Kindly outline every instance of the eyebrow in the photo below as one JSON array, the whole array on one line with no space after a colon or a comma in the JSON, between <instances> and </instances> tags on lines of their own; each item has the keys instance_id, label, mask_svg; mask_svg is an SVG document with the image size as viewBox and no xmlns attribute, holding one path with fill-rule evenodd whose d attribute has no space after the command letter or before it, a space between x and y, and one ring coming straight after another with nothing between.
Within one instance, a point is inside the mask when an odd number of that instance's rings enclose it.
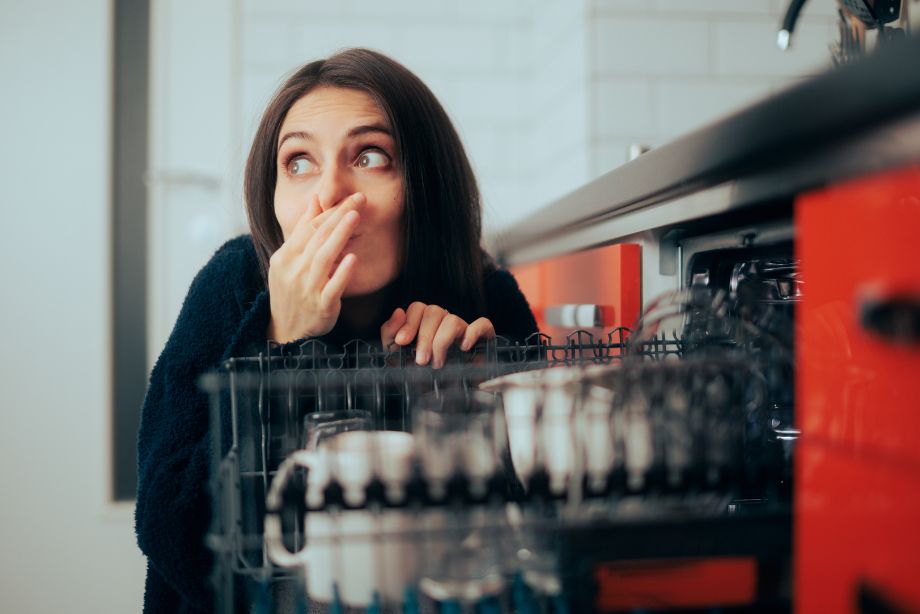
<instances>
[{"instance_id":1,"label":"eyebrow","mask_svg":"<svg viewBox=\"0 0 920 614\"><path fill-rule=\"evenodd\" d=\"M364 134L373 133L381 133L386 135L392 137L392 133L388 127L382 124L370 124L355 127L349 130L347 134L347 138L353 138ZM280 140L277 149L278 151L286 141L293 138L310 141L314 141L315 137L312 133L305 131L293 131L286 133Z\"/></svg>"}]
</instances>

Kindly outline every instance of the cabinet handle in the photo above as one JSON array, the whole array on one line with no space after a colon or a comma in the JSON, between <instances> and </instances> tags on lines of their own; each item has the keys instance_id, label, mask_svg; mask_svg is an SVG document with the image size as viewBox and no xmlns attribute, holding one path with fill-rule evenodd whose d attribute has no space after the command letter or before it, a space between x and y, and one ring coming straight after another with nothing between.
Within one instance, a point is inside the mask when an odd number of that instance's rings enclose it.
<instances>
[{"instance_id":1,"label":"cabinet handle","mask_svg":"<svg viewBox=\"0 0 920 614\"><path fill-rule=\"evenodd\" d=\"M904 293L880 297L865 298L860 304L858 317L861 327L871 334L888 342L901 345L915 345L920 344L920 295Z\"/></svg>"},{"instance_id":2,"label":"cabinet handle","mask_svg":"<svg viewBox=\"0 0 920 614\"><path fill-rule=\"evenodd\" d=\"M565 304L546 307L544 311L544 320L549 326L564 327L601 327L613 325L615 321L615 311L614 306L590 304Z\"/></svg>"},{"instance_id":3,"label":"cabinet handle","mask_svg":"<svg viewBox=\"0 0 920 614\"><path fill-rule=\"evenodd\" d=\"M870 581L863 579L858 584L856 588L855 603L855 611L861 614L902 614L910 611L901 604L897 603L884 591Z\"/></svg>"}]
</instances>

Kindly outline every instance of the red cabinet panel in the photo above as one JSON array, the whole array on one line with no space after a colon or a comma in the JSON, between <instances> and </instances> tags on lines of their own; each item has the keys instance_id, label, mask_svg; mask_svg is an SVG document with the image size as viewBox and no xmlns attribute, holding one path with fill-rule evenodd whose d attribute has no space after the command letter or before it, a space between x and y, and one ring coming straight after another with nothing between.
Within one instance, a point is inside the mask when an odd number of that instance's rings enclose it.
<instances>
[{"instance_id":1,"label":"red cabinet panel","mask_svg":"<svg viewBox=\"0 0 920 614\"><path fill-rule=\"evenodd\" d=\"M638 609L656 609L703 608L717 604L722 607L747 605L755 601L757 585L757 561L750 557L715 557L707 558L642 560L622 561L600 565L595 571L595 578L598 588L596 603L598 612L631 611Z\"/></svg>"},{"instance_id":2,"label":"red cabinet panel","mask_svg":"<svg viewBox=\"0 0 920 614\"><path fill-rule=\"evenodd\" d=\"M860 324L861 307L868 301L890 295L908 296L920 301L920 166L898 172L840 186L801 198L796 207L797 247L805 289L798 321L799 382L805 394L799 397L798 410L799 425L807 436L920 464L920 344L898 345L867 332Z\"/></svg>"},{"instance_id":3,"label":"red cabinet panel","mask_svg":"<svg viewBox=\"0 0 920 614\"><path fill-rule=\"evenodd\" d=\"M894 606L910 611L920 610L920 583L916 579L920 556L920 343L903 341L865 325L866 306L895 304L893 298L915 305L920 298L920 167L912 167L804 195L796 204L797 249L804 283L804 297L797 314L797 420L802 431L796 455L795 527L796 609L800 612L857 612L857 592L864 586Z\"/></svg>"},{"instance_id":4,"label":"red cabinet panel","mask_svg":"<svg viewBox=\"0 0 920 614\"><path fill-rule=\"evenodd\" d=\"M884 598L896 611L913 612L920 611L920 582L916 579L920 565L920 474L916 469L904 464L856 455L803 439L798 450L795 537L795 606L798 613L859 612L856 601L861 587L868 587Z\"/></svg>"},{"instance_id":5,"label":"red cabinet panel","mask_svg":"<svg viewBox=\"0 0 920 614\"><path fill-rule=\"evenodd\" d=\"M548 325L543 314L546 307L564 304L592 304L612 307L604 329L608 330L617 326L634 327L641 311L641 247L637 244L618 244L571 254L532 264L511 268L532 307L541 330L554 337L571 332L571 328L555 328Z\"/></svg>"}]
</instances>

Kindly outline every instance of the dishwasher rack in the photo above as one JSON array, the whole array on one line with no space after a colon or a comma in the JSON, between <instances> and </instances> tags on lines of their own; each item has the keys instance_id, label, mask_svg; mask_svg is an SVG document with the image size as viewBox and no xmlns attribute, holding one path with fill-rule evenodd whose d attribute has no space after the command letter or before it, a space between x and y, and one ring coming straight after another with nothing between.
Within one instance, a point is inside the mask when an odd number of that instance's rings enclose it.
<instances>
[{"instance_id":1,"label":"dishwasher rack","mask_svg":"<svg viewBox=\"0 0 920 614\"><path fill-rule=\"evenodd\" d=\"M433 497L420 454L400 500L391 500L377 479L368 486L360 506L343 501L340 488L325 488L322 501L310 503L310 513L336 518L356 508L367 510L377 524L365 535L331 533L311 536L304 525L304 486L295 480L283 492L280 514L286 548L299 549L308 543L316 550L342 543L408 543L429 570L449 552L491 543L500 571L496 586L473 598L481 611L589 611L594 608L598 564L617 560L753 554L775 567L788 555L790 535L789 501L783 460L769 432L769 386L783 386L768 375L776 356L733 359L727 353L696 355L690 338L673 332L647 335L630 348L630 330L619 328L599 336L583 330L574 331L560 344L539 333L521 343L499 338L481 343L467 354L452 349L444 368L416 367L411 347L389 352L357 340L337 351L313 339L294 349L271 345L259 356L232 358L200 382L211 398L214 466L212 481L213 519L207 542L215 555L214 583L218 611L306 611L309 601L303 573L273 563L265 548L266 497L280 466L303 445L302 419L309 413L345 408L370 410L375 430L413 431L412 412L419 402L455 391L470 393L486 381L550 367L582 373L566 389L583 405L588 394L606 394L601 402L622 417L647 407L650 446L644 466L630 468L623 438L610 443L615 460L598 481L579 460L561 490L552 488L546 464L526 476L516 475L507 453L484 489L472 489L469 480L451 478L447 492ZM464 601L448 591L433 603L443 585L417 576L403 597L402 611L451 611ZM592 424L575 427L574 453L580 460L589 448ZM395 509L413 519L388 532L379 522ZM713 411L693 411L715 400L723 405ZM341 611L337 592L328 611ZM366 611L381 611L375 598Z\"/></svg>"}]
</instances>

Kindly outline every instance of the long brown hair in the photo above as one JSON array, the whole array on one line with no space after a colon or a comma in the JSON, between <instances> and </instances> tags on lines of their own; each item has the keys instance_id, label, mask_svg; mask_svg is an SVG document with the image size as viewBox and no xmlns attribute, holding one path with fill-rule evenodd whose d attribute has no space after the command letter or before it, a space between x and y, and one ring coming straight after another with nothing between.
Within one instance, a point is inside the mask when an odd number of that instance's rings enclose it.
<instances>
[{"instance_id":1,"label":"long brown hair","mask_svg":"<svg viewBox=\"0 0 920 614\"><path fill-rule=\"evenodd\" d=\"M429 88L408 69L385 55L365 49L356 48L342 51L326 59L308 63L296 71L276 92L261 120L246 164L244 189L250 228L264 280L267 276L270 256L283 244L283 235L274 213L273 201L277 172L276 154L277 140L285 116L295 102L320 85L360 90L371 96L387 118L393 131L398 160L404 183L404 229L400 282L402 299L439 305L469 321L483 314L483 255L481 251L481 204L476 180L459 136L443 108Z\"/></svg>"}]
</instances>

